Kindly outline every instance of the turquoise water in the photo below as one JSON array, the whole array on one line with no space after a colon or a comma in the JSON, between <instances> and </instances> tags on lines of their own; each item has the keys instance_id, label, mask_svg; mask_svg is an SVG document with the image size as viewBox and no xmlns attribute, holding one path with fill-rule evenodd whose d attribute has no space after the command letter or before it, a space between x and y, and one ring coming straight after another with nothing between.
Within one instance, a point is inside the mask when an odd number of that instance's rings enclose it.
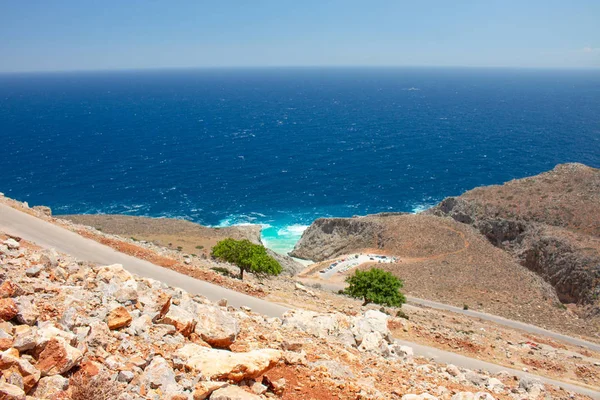
<instances>
[{"instance_id":1,"label":"turquoise water","mask_svg":"<svg viewBox=\"0 0 600 400\"><path fill-rule=\"evenodd\" d=\"M387 211L420 211L444 198L481 185L495 184L548 170L563 162L581 162L600 168L600 71L408 68L388 69L287 69L147 71L0 75L0 192L31 204L46 204L57 213L107 213L182 218L212 226L246 223L263 223L265 244L282 253L292 248L303 228L321 216L348 216Z\"/></svg>"}]
</instances>

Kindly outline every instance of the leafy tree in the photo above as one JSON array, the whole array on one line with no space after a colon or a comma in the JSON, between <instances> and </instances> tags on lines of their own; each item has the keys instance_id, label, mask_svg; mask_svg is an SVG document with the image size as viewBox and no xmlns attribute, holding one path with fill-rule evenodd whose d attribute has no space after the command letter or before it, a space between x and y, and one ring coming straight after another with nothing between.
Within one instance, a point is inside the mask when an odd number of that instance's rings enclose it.
<instances>
[{"instance_id":1,"label":"leafy tree","mask_svg":"<svg viewBox=\"0 0 600 400\"><path fill-rule=\"evenodd\" d=\"M212 257L235 264L240 270L240 279L243 279L243 274L246 271L259 275L277 275L281 273L282 269L281 265L272 257L267 254L266 250L263 246L251 243L248 239L240 240L229 238L218 242L213 248L211 253Z\"/></svg>"},{"instance_id":2,"label":"leafy tree","mask_svg":"<svg viewBox=\"0 0 600 400\"><path fill-rule=\"evenodd\" d=\"M400 306L407 301L399 289L403 287L403 282L391 273L377 268L372 268L367 271L356 270L354 275L347 278L346 281L349 285L344 291L344 293L353 297L364 299L364 305L372 303L389 306Z\"/></svg>"}]
</instances>

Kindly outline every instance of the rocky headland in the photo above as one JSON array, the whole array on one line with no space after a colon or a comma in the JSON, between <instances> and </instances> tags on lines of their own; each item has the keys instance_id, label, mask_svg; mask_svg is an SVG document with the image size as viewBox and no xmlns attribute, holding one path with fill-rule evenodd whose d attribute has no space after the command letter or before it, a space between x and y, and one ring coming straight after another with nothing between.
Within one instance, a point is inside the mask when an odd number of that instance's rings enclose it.
<instances>
[{"instance_id":1,"label":"rocky headland","mask_svg":"<svg viewBox=\"0 0 600 400\"><path fill-rule=\"evenodd\" d=\"M420 215L402 214L382 214L349 218L325 218L316 220L305 232L291 254L296 257L322 261L357 252L372 252L397 256L400 262L394 264L379 264L405 280L405 290L412 295L475 308L557 329L595 336L600 330L600 171L580 164L564 164L538 176L511 181L503 185L477 188L458 197L448 198Z\"/></svg>"}]
</instances>

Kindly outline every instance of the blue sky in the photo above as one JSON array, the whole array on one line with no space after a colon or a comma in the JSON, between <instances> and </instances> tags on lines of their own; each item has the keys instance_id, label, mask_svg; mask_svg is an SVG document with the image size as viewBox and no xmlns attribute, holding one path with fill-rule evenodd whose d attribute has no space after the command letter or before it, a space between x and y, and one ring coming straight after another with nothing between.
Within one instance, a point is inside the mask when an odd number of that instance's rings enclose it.
<instances>
[{"instance_id":1,"label":"blue sky","mask_svg":"<svg viewBox=\"0 0 600 400\"><path fill-rule=\"evenodd\" d=\"M0 71L94 70L144 68L245 66L484 66L575 68L600 68L600 0L421 0L319 1L255 0L250 1L152 0L39 0L19 1L1 0L0 5Z\"/></svg>"}]
</instances>

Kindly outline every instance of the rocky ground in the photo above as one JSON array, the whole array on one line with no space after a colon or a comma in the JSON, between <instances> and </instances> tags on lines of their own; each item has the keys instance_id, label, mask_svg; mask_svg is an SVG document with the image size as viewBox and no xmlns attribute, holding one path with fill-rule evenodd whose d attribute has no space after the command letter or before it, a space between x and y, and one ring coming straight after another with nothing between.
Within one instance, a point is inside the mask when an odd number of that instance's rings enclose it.
<instances>
[{"instance_id":1,"label":"rocky ground","mask_svg":"<svg viewBox=\"0 0 600 400\"><path fill-rule=\"evenodd\" d=\"M238 310L227 307L225 299L216 304L158 282L131 275L119 265L94 266L51 251L39 249L25 242L0 234L0 317L4 322L0 322L0 399L45 398L52 399L239 399L284 398L320 399L393 398L501 398L584 398L528 380L518 380L507 374L490 376L484 372L462 370L450 365L440 365L412 356L412 349L396 344L389 328L401 322L375 310L359 312L354 316L338 313L290 312L281 319L260 316L247 309Z\"/></svg>"},{"instance_id":2,"label":"rocky ground","mask_svg":"<svg viewBox=\"0 0 600 400\"><path fill-rule=\"evenodd\" d=\"M599 355L574 347L536 337L532 337L489 323L451 313L425 309L409 308L404 309L410 320L394 318L390 320L391 336L428 345L518 369L527 368L530 372L598 388L597 376ZM226 269L235 274L235 267L188 255L180 251L160 247L148 242L137 241L112 235L90 228L50 217L47 211L29 208L24 204L4 198L4 202L23 211L56 223L125 252L212 282L276 302L321 312L340 313L345 316L355 317L367 311L358 301L323 290L318 287L307 287L296 283L296 279L285 277L262 281L250 276L243 282L216 272L212 268ZM289 366L276 366L270 371L274 378L285 377L289 383L299 379L297 370L290 370ZM317 397L317 393L326 396L321 389L309 393L306 387L306 398L338 398L334 397ZM301 379L312 379L310 370L302 370ZM315 354L321 354L322 349L317 349ZM549 356L552 362L546 362ZM557 370L556 365L563 366Z\"/></svg>"},{"instance_id":3,"label":"rocky ground","mask_svg":"<svg viewBox=\"0 0 600 400\"><path fill-rule=\"evenodd\" d=\"M213 228L204 226L188 221L169 218L154 218L120 215L61 215L60 218L68 220L77 224L95 227L99 231L143 241L152 242L159 246L174 249L181 249L184 253L209 256L210 250L219 240L226 238L247 239L255 243L260 243L260 225L237 226Z\"/></svg>"}]
</instances>

